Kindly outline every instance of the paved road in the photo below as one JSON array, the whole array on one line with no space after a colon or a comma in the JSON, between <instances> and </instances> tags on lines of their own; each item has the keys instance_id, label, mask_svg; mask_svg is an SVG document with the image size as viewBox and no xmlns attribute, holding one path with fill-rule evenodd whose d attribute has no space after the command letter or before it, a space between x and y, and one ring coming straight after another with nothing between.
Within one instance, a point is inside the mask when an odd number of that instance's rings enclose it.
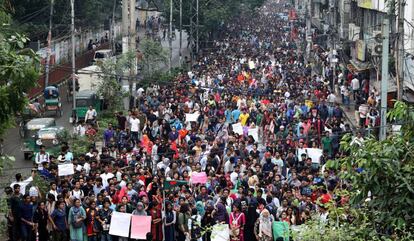
<instances>
[{"instance_id":1,"label":"paved road","mask_svg":"<svg viewBox=\"0 0 414 241\"><path fill-rule=\"evenodd\" d=\"M4 153L7 155L13 156L16 158L16 162L10 168L6 168L3 173L0 183L0 187L4 187L6 185L11 182L12 178L14 178L15 173L21 172L22 174L26 175L30 174L30 172L32 165L32 161L25 161L23 157L23 153L21 151L21 147L23 143L19 136L17 128L12 128L7 131L4 137ZM62 98L63 110L63 114L61 118L56 118L56 122L58 126L62 126L66 128L71 131L73 127L69 122L69 118L71 114L72 106L72 102L68 102L66 99L66 84L63 84L62 88L60 88ZM179 35L177 30L176 34L177 38L173 42L173 58L172 60L173 66L178 66L179 62L179 41L178 37ZM187 45L186 41L187 35L183 32L183 43L182 56L189 56L188 52L185 48ZM162 44L164 48L169 48L168 41L163 41ZM145 33L140 31L139 34L141 38ZM123 83L123 85L127 85L127 83Z\"/></svg>"}]
</instances>

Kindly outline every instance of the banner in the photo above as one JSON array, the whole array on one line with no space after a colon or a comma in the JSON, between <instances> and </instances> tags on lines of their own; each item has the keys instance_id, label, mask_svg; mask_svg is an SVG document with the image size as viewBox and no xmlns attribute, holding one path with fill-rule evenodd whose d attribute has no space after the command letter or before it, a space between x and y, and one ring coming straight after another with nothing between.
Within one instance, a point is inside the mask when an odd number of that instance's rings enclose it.
<instances>
[{"instance_id":1,"label":"banner","mask_svg":"<svg viewBox=\"0 0 414 241\"><path fill-rule=\"evenodd\" d=\"M217 224L212 227L211 241L229 241L230 239L230 234L229 225L227 224Z\"/></svg>"},{"instance_id":2,"label":"banner","mask_svg":"<svg viewBox=\"0 0 414 241\"><path fill-rule=\"evenodd\" d=\"M58 175L61 176L73 175L74 173L74 165L72 164L59 164L58 167Z\"/></svg>"},{"instance_id":3,"label":"banner","mask_svg":"<svg viewBox=\"0 0 414 241\"><path fill-rule=\"evenodd\" d=\"M302 154L306 154L306 157L310 157L311 158L313 163L320 163L320 157L321 157L323 152L322 149L316 148L300 148L302 149L297 149L297 156L299 160L300 161L304 161L306 160L302 160L301 156Z\"/></svg>"},{"instance_id":4,"label":"banner","mask_svg":"<svg viewBox=\"0 0 414 241\"><path fill-rule=\"evenodd\" d=\"M112 215L111 220L109 232L109 234L122 237L129 237L129 234L131 222L131 214L118 212L114 211Z\"/></svg>"},{"instance_id":5,"label":"banner","mask_svg":"<svg viewBox=\"0 0 414 241\"><path fill-rule=\"evenodd\" d=\"M207 181L207 174L204 172L193 172L191 176L191 183L194 184L205 184Z\"/></svg>"},{"instance_id":6,"label":"banner","mask_svg":"<svg viewBox=\"0 0 414 241\"><path fill-rule=\"evenodd\" d=\"M253 137L253 139L257 142L259 141L258 132L258 128L256 127L254 128L250 128L248 131L248 135Z\"/></svg>"},{"instance_id":7,"label":"banner","mask_svg":"<svg viewBox=\"0 0 414 241\"><path fill-rule=\"evenodd\" d=\"M197 122L199 115L199 114L197 111L196 113L190 114L186 114L186 122Z\"/></svg>"},{"instance_id":8,"label":"banner","mask_svg":"<svg viewBox=\"0 0 414 241\"><path fill-rule=\"evenodd\" d=\"M289 226L287 222L278 222L274 221L272 224L273 235L274 241L275 241L279 238L283 238L284 241L289 241Z\"/></svg>"},{"instance_id":9,"label":"banner","mask_svg":"<svg viewBox=\"0 0 414 241\"><path fill-rule=\"evenodd\" d=\"M241 123L237 123L232 125L233 132L239 134L239 135L243 135L243 125L242 127Z\"/></svg>"},{"instance_id":10,"label":"banner","mask_svg":"<svg viewBox=\"0 0 414 241\"><path fill-rule=\"evenodd\" d=\"M146 240L146 234L149 232L151 232L151 216L140 216L132 215L131 230L131 239L137 239Z\"/></svg>"}]
</instances>

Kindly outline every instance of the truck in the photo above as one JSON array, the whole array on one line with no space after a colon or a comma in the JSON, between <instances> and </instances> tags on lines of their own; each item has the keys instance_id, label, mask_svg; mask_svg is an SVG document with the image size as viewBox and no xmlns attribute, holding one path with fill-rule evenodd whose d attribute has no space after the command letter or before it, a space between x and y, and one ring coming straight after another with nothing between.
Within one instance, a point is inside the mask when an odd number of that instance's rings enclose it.
<instances>
[{"instance_id":1,"label":"truck","mask_svg":"<svg viewBox=\"0 0 414 241\"><path fill-rule=\"evenodd\" d=\"M84 117L90 105L96 110L98 115L102 108L103 99L99 96L97 92L99 84L103 81L100 75L102 74L100 67L96 65L92 65L79 70L77 74L77 79L79 86L79 88L76 94L76 108L75 110L76 120L82 120Z\"/></svg>"}]
</instances>

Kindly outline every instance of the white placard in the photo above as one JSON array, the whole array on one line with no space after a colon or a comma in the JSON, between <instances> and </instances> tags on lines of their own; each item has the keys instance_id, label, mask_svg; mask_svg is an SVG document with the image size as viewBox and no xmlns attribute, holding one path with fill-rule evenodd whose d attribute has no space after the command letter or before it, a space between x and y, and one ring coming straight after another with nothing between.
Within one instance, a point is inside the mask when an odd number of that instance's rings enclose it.
<instances>
[{"instance_id":1,"label":"white placard","mask_svg":"<svg viewBox=\"0 0 414 241\"><path fill-rule=\"evenodd\" d=\"M129 237L131 220L131 214L118 212L114 211L112 215L111 220L110 228L109 230L109 234L122 237Z\"/></svg>"},{"instance_id":2,"label":"white placard","mask_svg":"<svg viewBox=\"0 0 414 241\"><path fill-rule=\"evenodd\" d=\"M225 224L217 224L212 227L211 241L229 241L230 239L230 233L229 226Z\"/></svg>"},{"instance_id":3,"label":"white placard","mask_svg":"<svg viewBox=\"0 0 414 241\"><path fill-rule=\"evenodd\" d=\"M237 123L232 125L233 132L239 134L239 135L243 135L244 134L243 129L243 125L242 127L241 123Z\"/></svg>"},{"instance_id":4,"label":"white placard","mask_svg":"<svg viewBox=\"0 0 414 241\"><path fill-rule=\"evenodd\" d=\"M301 160L301 156L303 153L307 155L307 157L309 157L311 158L313 163L320 163L320 157L321 157L323 152L322 149L316 148L300 148L302 149L297 149L297 156L299 160L300 161L304 161L306 160Z\"/></svg>"},{"instance_id":5,"label":"white placard","mask_svg":"<svg viewBox=\"0 0 414 241\"><path fill-rule=\"evenodd\" d=\"M186 122L197 122L199 115L199 114L200 113L196 112L192 114L186 114Z\"/></svg>"},{"instance_id":6,"label":"white placard","mask_svg":"<svg viewBox=\"0 0 414 241\"><path fill-rule=\"evenodd\" d=\"M58 167L58 175L61 176L73 175L74 173L74 165L72 164L59 164Z\"/></svg>"},{"instance_id":7,"label":"white placard","mask_svg":"<svg viewBox=\"0 0 414 241\"><path fill-rule=\"evenodd\" d=\"M248 133L249 137L251 135L257 143L259 141L258 128L256 127L254 128L249 128Z\"/></svg>"}]
</instances>

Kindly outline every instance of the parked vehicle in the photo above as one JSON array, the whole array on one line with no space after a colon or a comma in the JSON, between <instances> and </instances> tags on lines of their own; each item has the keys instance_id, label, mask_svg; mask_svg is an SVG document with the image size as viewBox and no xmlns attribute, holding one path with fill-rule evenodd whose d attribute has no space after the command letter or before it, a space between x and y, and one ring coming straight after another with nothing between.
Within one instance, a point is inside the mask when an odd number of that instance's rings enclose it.
<instances>
[{"instance_id":1,"label":"parked vehicle","mask_svg":"<svg viewBox=\"0 0 414 241\"><path fill-rule=\"evenodd\" d=\"M62 105L60 101L59 92L58 88L55 86L47 86L44 91L44 102L45 100L44 107L44 111L45 113L50 112L55 112L56 116L61 116L63 113Z\"/></svg>"},{"instance_id":2,"label":"parked vehicle","mask_svg":"<svg viewBox=\"0 0 414 241\"><path fill-rule=\"evenodd\" d=\"M55 127L56 123L54 118L36 118L27 122L22 128L22 133L23 143L22 152L23 150L25 160L27 160L31 159L36 151L38 151L38 146L40 146L36 144L39 130L43 128L51 127Z\"/></svg>"},{"instance_id":3,"label":"parked vehicle","mask_svg":"<svg viewBox=\"0 0 414 241\"><path fill-rule=\"evenodd\" d=\"M99 113L102 109L102 101L94 90L84 90L79 92L76 95L76 109L75 109L77 120L81 120L84 119L89 106L93 106L93 108L97 111L98 115Z\"/></svg>"}]
</instances>

